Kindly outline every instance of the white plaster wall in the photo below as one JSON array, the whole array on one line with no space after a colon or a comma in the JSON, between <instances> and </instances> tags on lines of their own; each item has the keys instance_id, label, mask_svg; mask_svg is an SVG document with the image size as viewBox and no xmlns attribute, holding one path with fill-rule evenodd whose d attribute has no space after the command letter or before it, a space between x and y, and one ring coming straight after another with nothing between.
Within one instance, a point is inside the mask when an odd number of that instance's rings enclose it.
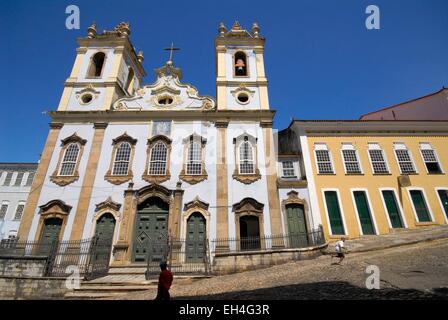
<instances>
[{"instance_id":1,"label":"white plaster wall","mask_svg":"<svg viewBox=\"0 0 448 320\"><path fill-rule=\"evenodd\" d=\"M76 96L85 88L74 88L71 93L70 96L67 107L67 110L74 111L82 111L97 110L101 110L104 104L104 101L106 89L104 88L100 88L96 87L94 90L99 93L94 98L89 104L81 104L79 99Z\"/></svg>"},{"instance_id":2,"label":"white plaster wall","mask_svg":"<svg viewBox=\"0 0 448 320\"><path fill-rule=\"evenodd\" d=\"M52 200L58 199L63 201L72 207L72 208L68 217L68 221L63 236L63 240L67 240L69 239L74 217L76 212L83 179L85 174L92 141L93 137L94 129L92 124L66 124L61 128L45 179L42 188L29 234L29 240L34 240L36 235L38 223L40 216L38 207ZM75 132L82 138L87 140L84 149L78 170L80 176L78 180L66 186L60 186L50 181L50 177L56 168L61 150L61 145L60 141L70 136Z\"/></svg>"},{"instance_id":3,"label":"white plaster wall","mask_svg":"<svg viewBox=\"0 0 448 320\"><path fill-rule=\"evenodd\" d=\"M271 229L267 188L266 172L265 168L264 143L262 128L256 123L230 122L228 126L227 135L227 157L228 165L227 169L228 173L228 207L229 237L232 238L236 237L235 219L235 215L232 211L232 206L247 197L253 198L264 205L263 219L264 221L264 235L271 235ZM257 140L258 169L260 170L261 178L255 182L247 185L236 180L234 180L232 176L235 169L235 156L233 139L244 133L247 133L258 139Z\"/></svg>"},{"instance_id":4,"label":"white plaster wall","mask_svg":"<svg viewBox=\"0 0 448 320\"><path fill-rule=\"evenodd\" d=\"M78 74L77 81L80 82L102 82L106 80L111 72L113 66L115 54L114 56L114 48L106 47L90 47L85 54L82 63L81 67ZM92 56L99 51L103 52L106 54L104 67L101 77L95 78L86 78L87 72L90 62Z\"/></svg>"},{"instance_id":5,"label":"white plaster wall","mask_svg":"<svg viewBox=\"0 0 448 320\"><path fill-rule=\"evenodd\" d=\"M239 110L256 109L260 109L261 102L260 101L259 91L258 87L253 87L247 86L247 89L251 91L252 92L249 98L249 102L245 104L242 104L237 101L236 97L237 96L231 93L239 87L234 86L236 87L227 87L226 92L227 90L227 108L230 109Z\"/></svg>"}]
</instances>

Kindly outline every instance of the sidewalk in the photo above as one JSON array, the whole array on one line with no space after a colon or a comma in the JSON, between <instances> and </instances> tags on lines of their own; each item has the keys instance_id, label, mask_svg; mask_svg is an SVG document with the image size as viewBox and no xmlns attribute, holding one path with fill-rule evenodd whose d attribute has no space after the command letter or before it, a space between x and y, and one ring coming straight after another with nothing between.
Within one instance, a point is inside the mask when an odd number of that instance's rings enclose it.
<instances>
[{"instance_id":1,"label":"sidewalk","mask_svg":"<svg viewBox=\"0 0 448 320\"><path fill-rule=\"evenodd\" d=\"M395 233L385 234L386 235L362 236L361 238L345 241L345 246L349 252L361 252L378 250L417 243L419 242L430 241L444 238L448 238L448 225L443 225L439 226L423 227L415 229L399 231ZM334 253L334 245L330 244L324 252L324 254Z\"/></svg>"}]
</instances>

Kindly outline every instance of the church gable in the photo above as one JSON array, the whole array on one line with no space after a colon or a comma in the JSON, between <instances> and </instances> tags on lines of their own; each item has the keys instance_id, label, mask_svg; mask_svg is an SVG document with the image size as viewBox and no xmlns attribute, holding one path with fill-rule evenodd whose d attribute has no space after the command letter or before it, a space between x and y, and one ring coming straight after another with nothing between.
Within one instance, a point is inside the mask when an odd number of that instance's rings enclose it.
<instances>
[{"instance_id":1,"label":"church gable","mask_svg":"<svg viewBox=\"0 0 448 320\"><path fill-rule=\"evenodd\" d=\"M169 60L166 65L160 68L156 69L157 80L152 84L146 85L142 88L136 91L134 96L120 99L115 102L113 106L113 110L118 110L122 111L129 110L152 110L156 111L167 110L182 110L186 109L197 110L213 110L217 107L214 99L208 96L200 96L196 88L189 84L185 84L180 81L182 75L180 69L175 68Z\"/></svg>"}]
</instances>

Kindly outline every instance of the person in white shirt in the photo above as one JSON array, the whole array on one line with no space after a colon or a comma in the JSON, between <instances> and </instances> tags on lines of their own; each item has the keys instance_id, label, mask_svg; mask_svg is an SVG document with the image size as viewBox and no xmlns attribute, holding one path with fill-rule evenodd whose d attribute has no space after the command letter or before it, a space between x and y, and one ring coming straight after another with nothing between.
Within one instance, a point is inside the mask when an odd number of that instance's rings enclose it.
<instances>
[{"instance_id":1,"label":"person in white shirt","mask_svg":"<svg viewBox=\"0 0 448 320\"><path fill-rule=\"evenodd\" d=\"M336 255L332 256L333 259L333 257L337 257L340 259L338 263L336 263L340 265L343 260L344 260L345 256L345 249L344 244L346 239L344 238L346 237L342 237L341 240L337 241L335 245L335 247Z\"/></svg>"}]
</instances>

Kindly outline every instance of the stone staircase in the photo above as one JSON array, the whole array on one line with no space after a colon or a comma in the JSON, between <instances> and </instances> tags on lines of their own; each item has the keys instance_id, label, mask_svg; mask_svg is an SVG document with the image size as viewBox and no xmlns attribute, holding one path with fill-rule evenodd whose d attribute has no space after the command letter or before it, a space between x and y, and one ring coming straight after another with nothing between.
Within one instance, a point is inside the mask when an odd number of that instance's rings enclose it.
<instances>
[{"instance_id":1,"label":"stone staircase","mask_svg":"<svg viewBox=\"0 0 448 320\"><path fill-rule=\"evenodd\" d=\"M146 268L140 265L132 266L122 267L111 267L108 274L103 277L88 281L82 281L80 288L76 289L65 294L64 299L73 300L102 299L116 299L124 296L129 293L149 291L155 297L157 290L158 278L158 274L152 274L150 280L145 280L145 274ZM174 272L174 280L173 285L179 285L191 283L197 280L210 277L203 275L176 275Z\"/></svg>"}]
</instances>

